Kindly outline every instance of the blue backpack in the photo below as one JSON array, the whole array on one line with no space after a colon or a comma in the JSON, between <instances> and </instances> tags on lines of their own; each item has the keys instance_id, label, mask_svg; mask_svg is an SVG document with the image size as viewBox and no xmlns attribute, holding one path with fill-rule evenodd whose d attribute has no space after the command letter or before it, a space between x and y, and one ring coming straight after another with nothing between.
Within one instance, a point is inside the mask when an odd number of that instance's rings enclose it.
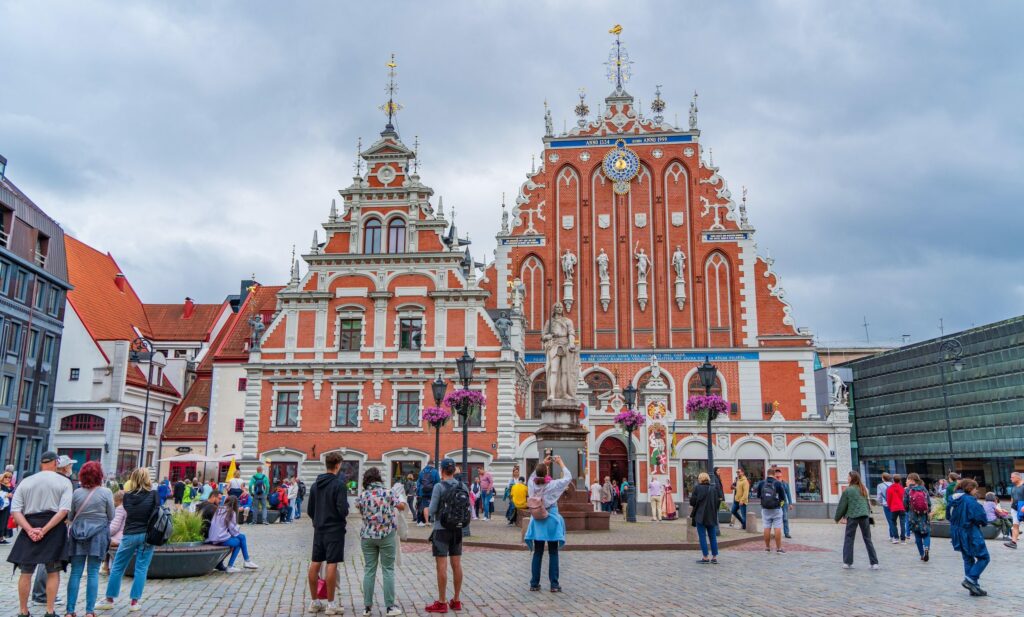
<instances>
[{"instance_id":1,"label":"blue backpack","mask_svg":"<svg viewBox=\"0 0 1024 617\"><path fill-rule=\"evenodd\" d=\"M271 508L277 508L279 501L279 497L276 491L270 495L268 502Z\"/></svg>"}]
</instances>

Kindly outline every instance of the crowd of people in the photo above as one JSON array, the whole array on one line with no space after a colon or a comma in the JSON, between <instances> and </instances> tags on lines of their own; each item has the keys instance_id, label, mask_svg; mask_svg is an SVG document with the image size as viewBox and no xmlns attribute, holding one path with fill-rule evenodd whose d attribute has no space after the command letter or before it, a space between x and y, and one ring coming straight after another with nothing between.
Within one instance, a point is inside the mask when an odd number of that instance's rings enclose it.
<instances>
[{"instance_id":1,"label":"crowd of people","mask_svg":"<svg viewBox=\"0 0 1024 617\"><path fill-rule=\"evenodd\" d=\"M300 518L304 500L313 529L312 552L308 573L311 613L340 614L338 566L343 563L350 491L360 488L353 503L361 518L359 541L364 563L362 586L364 615L372 615L378 570L381 574L385 615L402 615L395 593L397 567L401 562L401 543L408 535L407 514L419 525L431 525L429 540L436 570L437 598L423 609L430 614L461 610L463 533L472 519L492 517L495 485L489 471L480 472L466 485L459 467L450 457L397 480L388 489L378 468L366 468L358 486L341 472L341 456L334 452L325 456L325 469L309 488L296 476L273 484L260 466L246 483L237 474L221 483L181 480L153 485L147 468L132 470L123 485L105 477L99 462L85 462L72 480L73 459L46 451L37 472L17 482L10 471L0 475L0 521L10 517L12 530L20 530L7 559L21 571L18 586L20 616L27 616L29 598L46 605L46 617L56 617L61 572L66 572L66 615L76 617L85 577L84 617L117 607L127 566L134 564L127 609L140 611L149 567L158 539L153 534L164 511L187 510L201 516L203 542L225 548L225 558L216 568L229 574L256 569L242 525L269 524L268 511L277 509L282 523ZM1011 474L1010 508L1003 508L992 492L982 493L976 481L950 474L940 493L929 490L918 474L884 475L873 496L886 521L889 541L904 545L912 534L922 563L930 560L932 524L941 501L950 526L951 548L960 553L964 564L963 586L973 596L986 596L979 579L990 561L983 530L993 525L1014 549L1024 523L1024 476L1018 472ZM557 503L574 478L560 457L548 456L525 478L515 468L505 492L507 523L513 525L527 515L523 540L532 553L529 591L539 591L544 557L547 552L549 591L560 593L559 553L566 540L565 524ZM795 503L781 469L773 468L752 487L742 468L734 481L732 517L746 528L748 502L759 500L765 552L785 553L781 537L789 538L788 515ZM851 471L833 519L845 527L842 555L843 568L853 568L855 536L861 534L872 571L881 567L870 533L876 511L859 472ZM697 531L702 565L719 564L719 512L726 498L717 468L713 474L700 473L688 497L690 523ZM677 512L668 486L651 479L652 521L666 520ZM595 510L614 511L616 484L609 478L588 488ZM108 577L102 597L99 580L104 573ZM454 593L448 595L449 571Z\"/></svg>"}]
</instances>

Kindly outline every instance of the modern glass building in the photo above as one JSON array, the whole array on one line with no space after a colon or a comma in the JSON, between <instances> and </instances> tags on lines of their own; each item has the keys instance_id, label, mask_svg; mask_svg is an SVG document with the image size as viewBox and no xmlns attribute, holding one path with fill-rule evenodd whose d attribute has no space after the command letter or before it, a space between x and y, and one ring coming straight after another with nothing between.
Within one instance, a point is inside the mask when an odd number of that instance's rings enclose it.
<instances>
[{"instance_id":1,"label":"modern glass building","mask_svg":"<svg viewBox=\"0 0 1024 617\"><path fill-rule=\"evenodd\" d=\"M929 485L947 474L950 466L963 476L976 478L984 487L1005 495L1011 471L1024 471L1024 315L845 363L853 371L851 402L860 466L874 487L883 471L904 474L917 471Z\"/></svg>"}]
</instances>

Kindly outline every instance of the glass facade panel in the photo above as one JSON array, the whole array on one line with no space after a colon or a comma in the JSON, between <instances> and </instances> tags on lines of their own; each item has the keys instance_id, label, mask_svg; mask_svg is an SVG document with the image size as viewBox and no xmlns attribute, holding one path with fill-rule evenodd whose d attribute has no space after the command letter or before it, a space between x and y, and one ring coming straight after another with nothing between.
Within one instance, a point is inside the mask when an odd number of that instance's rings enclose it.
<instances>
[{"instance_id":1,"label":"glass facade panel","mask_svg":"<svg viewBox=\"0 0 1024 617\"><path fill-rule=\"evenodd\" d=\"M794 462L794 483L795 492L794 499L799 502L822 502L821 466L821 462L817 460L803 460Z\"/></svg>"}]
</instances>

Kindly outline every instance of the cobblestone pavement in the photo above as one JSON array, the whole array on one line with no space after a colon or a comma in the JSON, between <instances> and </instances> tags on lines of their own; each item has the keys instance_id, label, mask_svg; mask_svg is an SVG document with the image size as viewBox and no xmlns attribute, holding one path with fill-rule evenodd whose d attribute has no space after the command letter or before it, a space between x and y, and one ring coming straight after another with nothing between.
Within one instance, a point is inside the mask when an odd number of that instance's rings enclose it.
<instances>
[{"instance_id":1,"label":"cobblestone pavement","mask_svg":"<svg viewBox=\"0 0 1024 617\"><path fill-rule=\"evenodd\" d=\"M948 615L969 614L990 616L1019 615L1024 591L1024 550L1014 551L989 541L992 562L981 581L991 596L972 599L960 585L963 564L946 539L935 539L930 563L919 562L914 544L892 545L876 536L882 570L869 571L862 543L857 546L855 570L841 570L842 528L824 521L793 521L794 540L786 542L793 550L783 555L763 553L755 543L722 552L719 566L696 565L696 551L566 552L561 557L562 595L547 592L528 592L529 553L469 548L462 560L467 573L461 615L512 617L741 615L746 616L789 615L813 616ZM245 527L253 557L262 569L230 575L218 573L195 579L148 581L141 615L180 616L302 616L308 600L304 582L311 536L308 518L293 524ZM433 559L426 544L403 545L403 563L397 574L398 600L407 615L425 615L423 608L436 593ZM358 520L350 519L341 598L347 615L360 615L363 607L361 594L362 560L358 545ZM0 615L16 615L16 577L0 577ZM379 582L373 615L383 615ZM114 611L99 615L129 615L125 602ZM126 579L122 597L126 599L130 579ZM43 615L42 607L33 607L32 615ZM6 558L9 547L0 547L0 557ZM498 520L477 526L505 524ZM101 577L101 595L106 579Z\"/></svg>"}]
</instances>

